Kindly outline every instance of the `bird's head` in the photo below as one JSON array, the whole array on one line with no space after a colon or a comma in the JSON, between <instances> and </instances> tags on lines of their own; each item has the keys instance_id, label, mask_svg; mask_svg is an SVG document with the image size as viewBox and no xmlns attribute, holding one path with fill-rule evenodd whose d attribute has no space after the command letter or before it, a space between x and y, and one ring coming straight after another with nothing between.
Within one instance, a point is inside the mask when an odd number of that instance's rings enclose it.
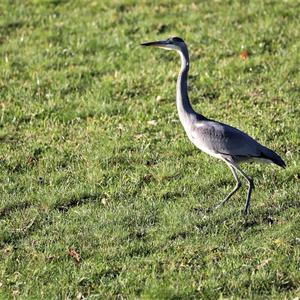
<instances>
[{"instance_id":1,"label":"bird's head","mask_svg":"<svg viewBox=\"0 0 300 300\"><path fill-rule=\"evenodd\" d=\"M186 48L185 42L179 37L172 37L165 40L155 41L151 42L147 42L140 44L143 46L149 46L162 48L168 50L173 50L182 51L183 48Z\"/></svg>"}]
</instances>

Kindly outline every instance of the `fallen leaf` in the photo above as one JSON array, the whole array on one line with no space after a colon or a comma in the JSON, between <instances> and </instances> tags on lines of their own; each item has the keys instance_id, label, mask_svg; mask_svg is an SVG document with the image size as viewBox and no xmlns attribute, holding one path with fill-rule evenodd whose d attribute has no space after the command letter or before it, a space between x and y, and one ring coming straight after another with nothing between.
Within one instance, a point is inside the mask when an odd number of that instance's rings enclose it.
<instances>
[{"instance_id":1,"label":"fallen leaf","mask_svg":"<svg viewBox=\"0 0 300 300\"><path fill-rule=\"evenodd\" d=\"M120 122L117 127L118 130L120 131L124 131L125 128Z\"/></svg>"},{"instance_id":2,"label":"fallen leaf","mask_svg":"<svg viewBox=\"0 0 300 300\"><path fill-rule=\"evenodd\" d=\"M68 253L69 256L72 257L78 264L81 260L81 258L79 254L74 250L69 250Z\"/></svg>"},{"instance_id":3,"label":"fallen leaf","mask_svg":"<svg viewBox=\"0 0 300 300\"><path fill-rule=\"evenodd\" d=\"M192 10L197 10L198 8L197 4L194 2L192 2L191 6Z\"/></svg>"},{"instance_id":4,"label":"fallen leaf","mask_svg":"<svg viewBox=\"0 0 300 300\"><path fill-rule=\"evenodd\" d=\"M258 90L255 90L249 93L250 97L256 98L261 96L263 94L262 91Z\"/></svg>"},{"instance_id":5,"label":"fallen leaf","mask_svg":"<svg viewBox=\"0 0 300 300\"><path fill-rule=\"evenodd\" d=\"M257 270L258 268L258 270L262 268L271 262L271 259L269 258L267 259L266 259L259 264L256 268Z\"/></svg>"},{"instance_id":6,"label":"fallen leaf","mask_svg":"<svg viewBox=\"0 0 300 300\"><path fill-rule=\"evenodd\" d=\"M149 120L147 123L148 125L155 126L157 125L157 121L155 120Z\"/></svg>"},{"instance_id":7,"label":"fallen leaf","mask_svg":"<svg viewBox=\"0 0 300 300\"><path fill-rule=\"evenodd\" d=\"M246 50L242 51L240 54L240 58L244 60L248 59L249 57L249 52Z\"/></svg>"},{"instance_id":8,"label":"fallen leaf","mask_svg":"<svg viewBox=\"0 0 300 300\"><path fill-rule=\"evenodd\" d=\"M278 247L281 247L285 245L285 241L283 239L277 238L279 239L274 240L273 243L274 244Z\"/></svg>"},{"instance_id":9,"label":"fallen leaf","mask_svg":"<svg viewBox=\"0 0 300 300\"><path fill-rule=\"evenodd\" d=\"M135 137L137 139L141 139L146 135L144 134L140 133L142 134L136 134Z\"/></svg>"},{"instance_id":10,"label":"fallen leaf","mask_svg":"<svg viewBox=\"0 0 300 300\"><path fill-rule=\"evenodd\" d=\"M28 156L27 159L27 164L31 166L33 165L35 161L34 157L30 156Z\"/></svg>"}]
</instances>

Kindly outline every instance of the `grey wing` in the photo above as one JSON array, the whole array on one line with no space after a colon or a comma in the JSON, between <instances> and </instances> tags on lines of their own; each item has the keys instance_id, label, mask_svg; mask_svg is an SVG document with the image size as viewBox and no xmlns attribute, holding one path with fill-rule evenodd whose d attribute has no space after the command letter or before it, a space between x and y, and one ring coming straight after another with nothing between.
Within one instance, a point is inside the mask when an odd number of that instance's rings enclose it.
<instances>
[{"instance_id":1,"label":"grey wing","mask_svg":"<svg viewBox=\"0 0 300 300\"><path fill-rule=\"evenodd\" d=\"M194 124L192 131L192 137L201 145L196 145L200 148L205 148L209 151L216 153L233 156L248 157L257 157L261 156L262 149L266 147L261 145L247 134L235 128L228 125L213 121L206 120L204 121L199 121Z\"/></svg>"}]
</instances>

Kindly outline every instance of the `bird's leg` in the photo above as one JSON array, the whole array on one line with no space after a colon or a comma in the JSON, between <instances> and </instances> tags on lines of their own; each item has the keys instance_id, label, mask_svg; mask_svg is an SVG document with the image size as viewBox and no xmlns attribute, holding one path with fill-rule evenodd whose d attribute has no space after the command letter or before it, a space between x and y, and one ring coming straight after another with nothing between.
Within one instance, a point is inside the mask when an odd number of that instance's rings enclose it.
<instances>
[{"instance_id":1,"label":"bird's leg","mask_svg":"<svg viewBox=\"0 0 300 300\"><path fill-rule=\"evenodd\" d=\"M230 169L236 181L236 185L232 191L225 197L225 199L220 202L216 207L217 208L219 207L229 200L237 191L241 186L241 183L234 168L234 167L227 163L226 163Z\"/></svg>"},{"instance_id":2,"label":"bird's leg","mask_svg":"<svg viewBox=\"0 0 300 300\"><path fill-rule=\"evenodd\" d=\"M253 179L243 172L238 166L234 166L247 181L249 185L247 195L245 206L244 215L247 215L250 201L251 193L252 193L252 189L254 189L254 184Z\"/></svg>"},{"instance_id":3,"label":"bird's leg","mask_svg":"<svg viewBox=\"0 0 300 300\"><path fill-rule=\"evenodd\" d=\"M250 200L252 189L254 189L254 183L252 178L250 177L249 176L247 180L249 184L249 186L247 196L245 207L244 214L247 215L249 205L250 201Z\"/></svg>"}]
</instances>

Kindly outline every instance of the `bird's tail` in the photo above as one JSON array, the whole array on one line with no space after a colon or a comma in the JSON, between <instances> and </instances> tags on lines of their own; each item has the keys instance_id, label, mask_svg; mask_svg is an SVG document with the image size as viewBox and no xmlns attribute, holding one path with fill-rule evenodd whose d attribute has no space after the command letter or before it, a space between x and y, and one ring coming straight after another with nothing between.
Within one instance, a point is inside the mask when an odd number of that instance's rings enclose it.
<instances>
[{"instance_id":1,"label":"bird's tail","mask_svg":"<svg viewBox=\"0 0 300 300\"><path fill-rule=\"evenodd\" d=\"M286 166L285 162L283 160L278 154L271 150L265 147L264 148L262 152L262 158L264 158L270 160L275 164L283 168L287 167Z\"/></svg>"}]
</instances>

